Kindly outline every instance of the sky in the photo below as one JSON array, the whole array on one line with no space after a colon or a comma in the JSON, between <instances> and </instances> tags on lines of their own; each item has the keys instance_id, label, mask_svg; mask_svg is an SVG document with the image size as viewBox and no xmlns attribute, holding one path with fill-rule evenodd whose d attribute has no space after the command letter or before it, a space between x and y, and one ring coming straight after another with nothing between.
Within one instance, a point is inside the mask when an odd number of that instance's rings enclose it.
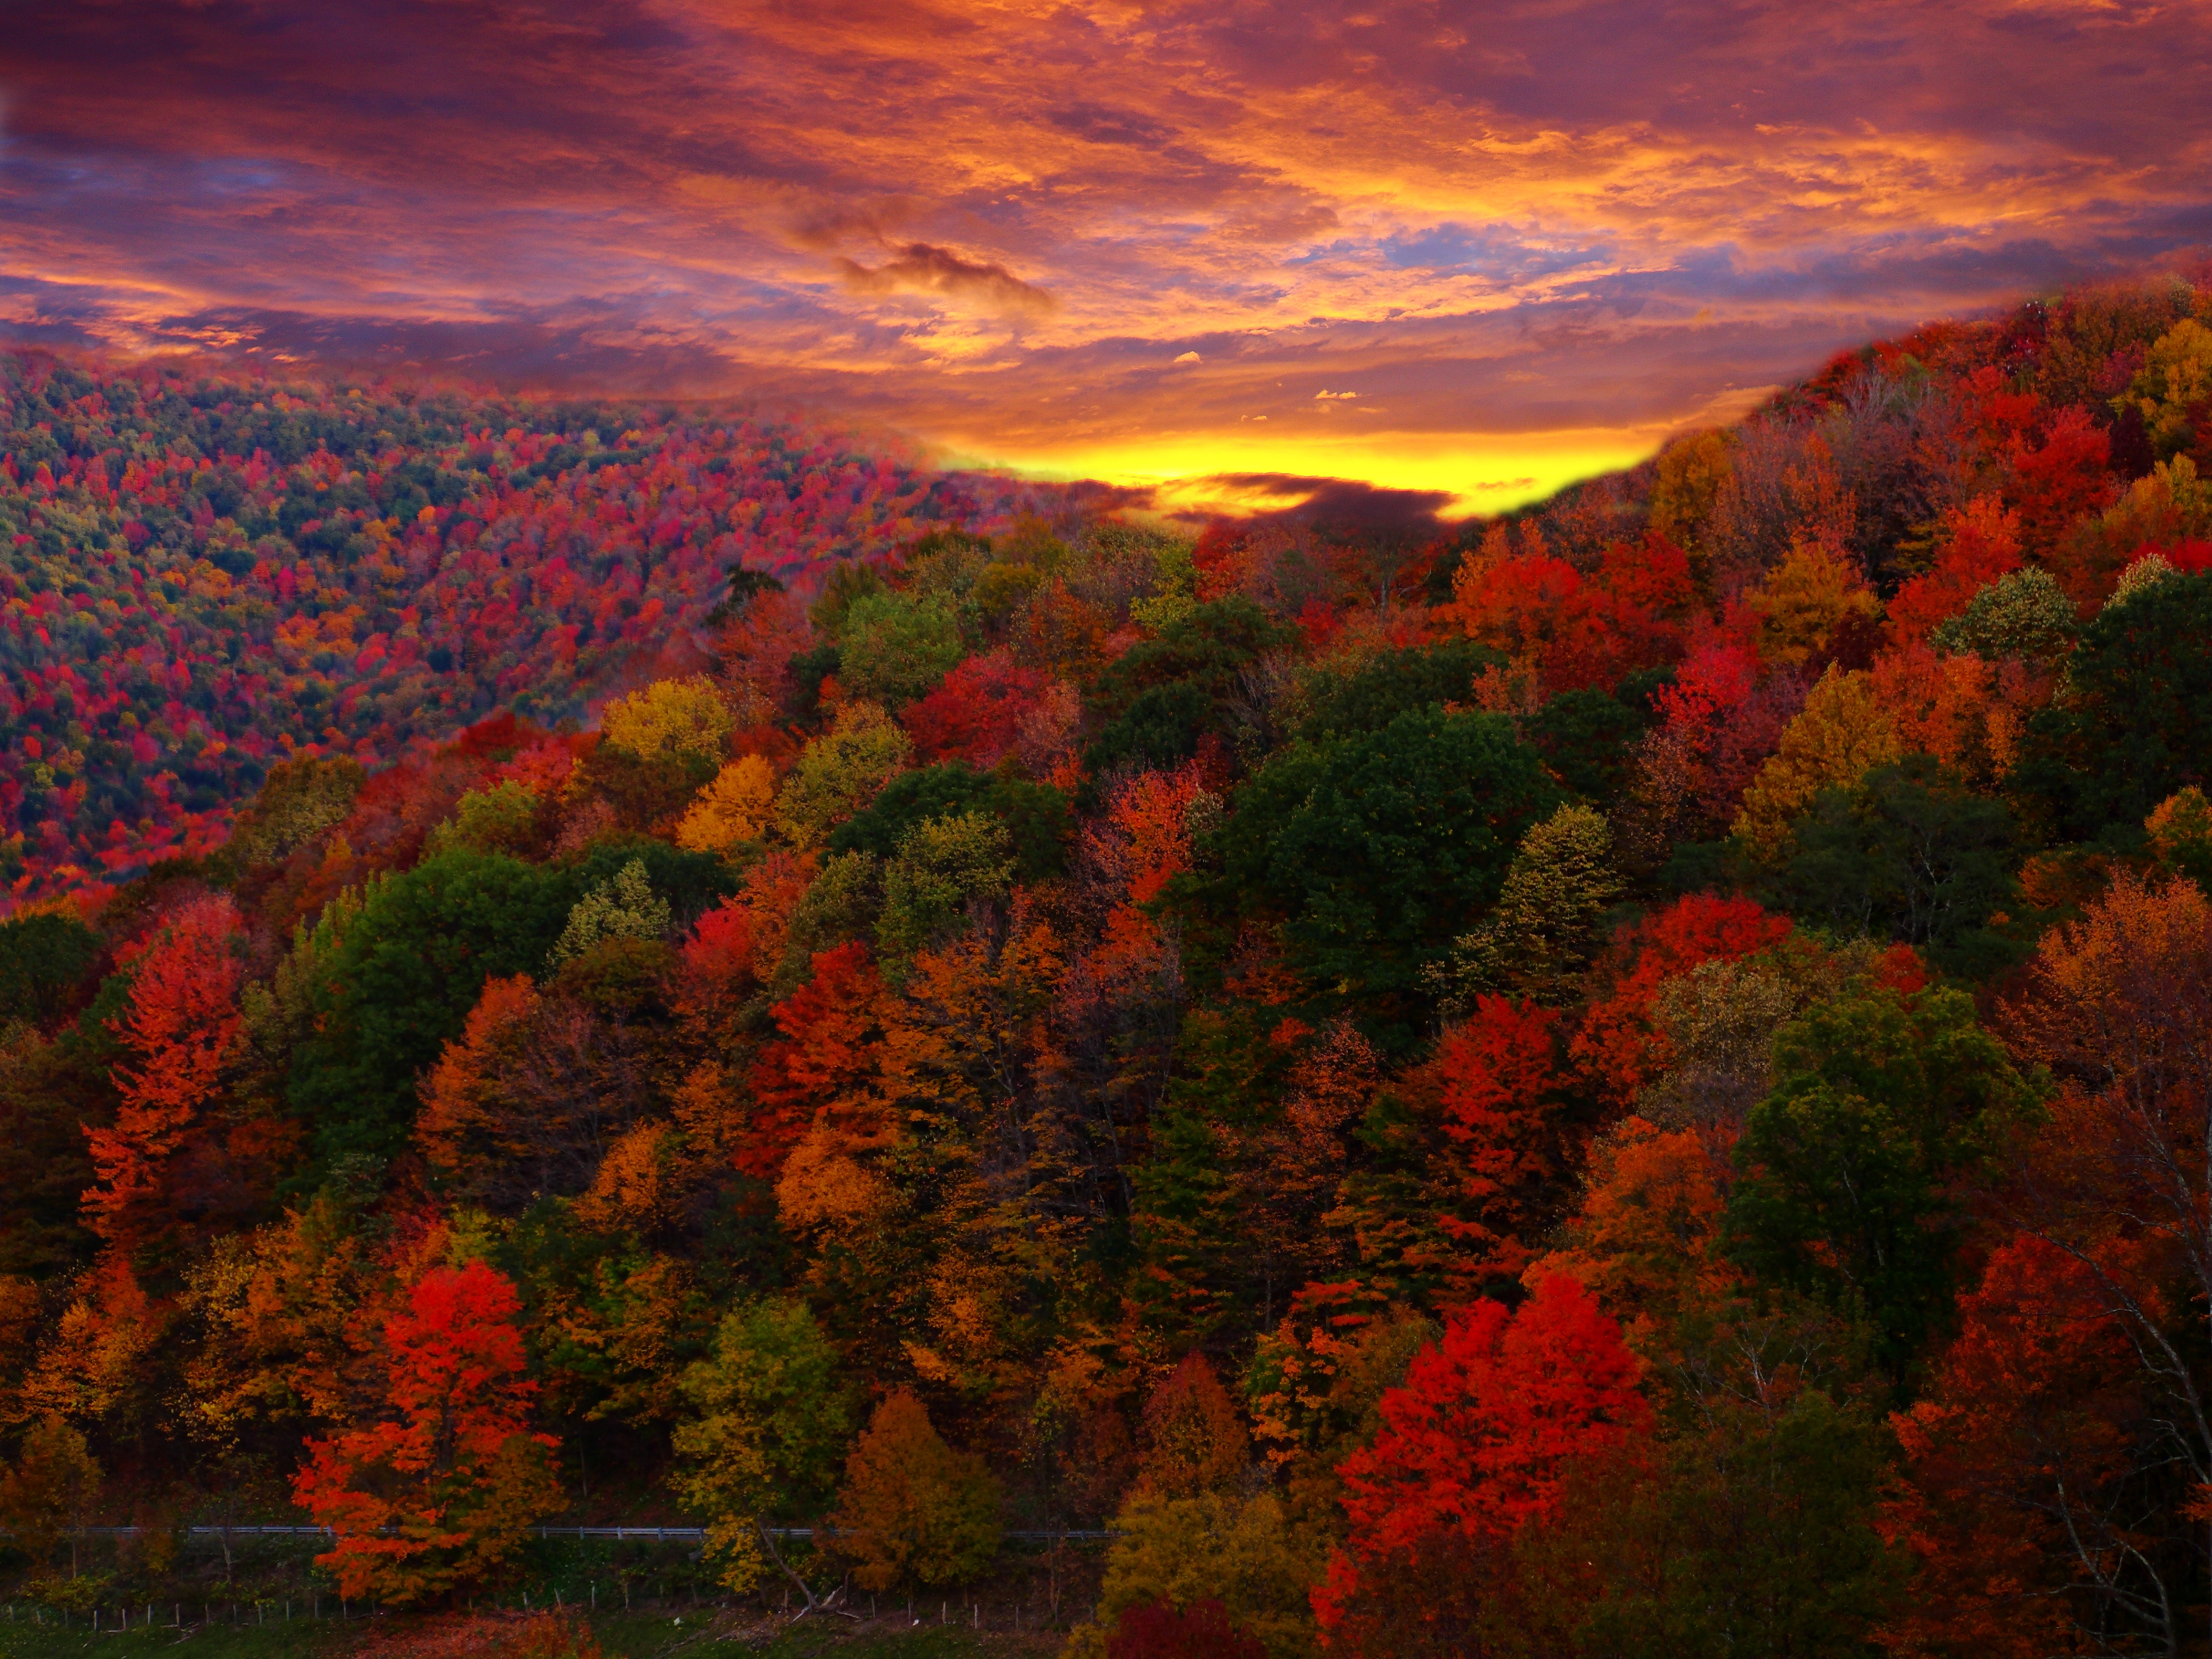
<instances>
[{"instance_id":1,"label":"sky","mask_svg":"<svg viewBox=\"0 0 2212 1659\"><path fill-rule=\"evenodd\" d=\"M1496 510L1648 454L1672 432L1734 417L1838 348L2212 244L2212 0L1384 0L1363 7L1195 0L1170 4L713 0L74 0L11 6L0 36L0 338L143 352L191 347L552 390L752 398L919 436L949 459L1152 487L1160 503L1274 507L1346 489L1454 516Z\"/></svg>"}]
</instances>

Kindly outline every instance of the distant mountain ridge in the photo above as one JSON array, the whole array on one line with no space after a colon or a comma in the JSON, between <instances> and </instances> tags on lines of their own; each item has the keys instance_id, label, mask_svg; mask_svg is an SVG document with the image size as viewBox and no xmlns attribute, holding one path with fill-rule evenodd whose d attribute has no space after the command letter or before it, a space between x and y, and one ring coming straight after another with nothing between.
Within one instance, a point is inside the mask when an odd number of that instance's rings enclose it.
<instances>
[{"instance_id":1,"label":"distant mountain ridge","mask_svg":"<svg viewBox=\"0 0 2212 1659\"><path fill-rule=\"evenodd\" d=\"M18 902L214 845L271 763L309 744L383 762L503 706L545 722L580 714L635 663L682 647L739 564L802 584L822 562L878 556L937 526L997 528L1055 492L991 475L939 471L884 440L737 412L406 389L331 378L279 381L155 366L73 362L22 350L0 356L0 893Z\"/></svg>"}]
</instances>

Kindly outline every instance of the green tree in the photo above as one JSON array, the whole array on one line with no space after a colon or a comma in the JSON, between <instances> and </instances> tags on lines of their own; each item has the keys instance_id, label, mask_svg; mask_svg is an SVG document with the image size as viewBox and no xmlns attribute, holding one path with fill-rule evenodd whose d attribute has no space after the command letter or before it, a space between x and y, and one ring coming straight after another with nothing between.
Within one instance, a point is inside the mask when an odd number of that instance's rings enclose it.
<instances>
[{"instance_id":1,"label":"green tree","mask_svg":"<svg viewBox=\"0 0 2212 1659\"><path fill-rule=\"evenodd\" d=\"M1751 1111L1734 1157L1741 1175L1729 1199L1723 1231L1729 1253L1768 1281L1863 1308L1875 1329L1875 1354L1893 1376L1904 1376L1951 1314L1958 1252L1967 1219L1956 1193L1960 1178L1981 1167L2039 1108L2040 1082L2017 1071L2000 1042L1977 1023L1971 997L1935 987L1909 996L1869 983L1815 1006L1776 1036L1773 1091Z\"/></svg>"},{"instance_id":2,"label":"green tree","mask_svg":"<svg viewBox=\"0 0 2212 1659\"><path fill-rule=\"evenodd\" d=\"M632 859L611 877L593 886L572 908L548 959L555 966L580 957L605 939L659 940L666 935L674 923L669 902L653 894L642 860Z\"/></svg>"},{"instance_id":3,"label":"green tree","mask_svg":"<svg viewBox=\"0 0 2212 1659\"><path fill-rule=\"evenodd\" d=\"M1429 646L1380 653L1348 672L1319 669L1309 674L1305 691L1308 712L1300 733L1310 742L1381 730L1404 712L1469 702L1475 677L1486 667L1504 664L1504 656L1492 648L1461 636Z\"/></svg>"},{"instance_id":4,"label":"green tree","mask_svg":"<svg viewBox=\"0 0 2212 1659\"><path fill-rule=\"evenodd\" d=\"M727 572L727 586L723 598L703 620L709 628L720 628L747 613L755 599L769 592L781 593L787 591L783 582L765 572L749 569L740 563L733 563Z\"/></svg>"},{"instance_id":5,"label":"green tree","mask_svg":"<svg viewBox=\"0 0 2212 1659\"><path fill-rule=\"evenodd\" d=\"M1564 787L1591 802L1607 802L1618 797L1631 775L1630 748L1648 726L1644 713L1622 697L1589 688L1560 692L1521 724L1524 738L1536 748Z\"/></svg>"},{"instance_id":6,"label":"green tree","mask_svg":"<svg viewBox=\"0 0 2212 1659\"><path fill-rule=\"evenodd\" d=\"M842 632L840 678L852 692L890 708L898 708L928 692L963 657L963 648L957 620L946 601L935 596L884 592L864 595L853 601L846 614Z\"/></svg>"},{"instance_id":7,"label":"green tree","mask_svg":"<svg viewBox=\"0 0 2212 1659\"><path fill-rule=\"evenodd\" d=\"M1231 595L1199 606L1187 617L1165 627L1156 638L1137 643L1100 671L1091 688L1089 699L1096 709L1110 719L1124 714L1146 688L1189 682L1212 699L1234 690L1239 672L1268 652L1290 648L1298 641L1297 629L1275 620L1250 599Z\"/></svg>"},{"instance_id":8,"label":"green tree","mask_svg":"<svg viewBox=\"0 0 2212 1659\"><path fill-rule=\"evenodd\" d=\"M585 893L611 879L632 862L641 863L650 889L669 902L674 927L683 927L738 890L741 878L722 858L710 852L684 848L651 836L629 836L596 841L567 868L574 892Z\"/></svg>"},{"instance_id":9,"label":"green tree","mask_svg":"<svg viewBox=\"0 0 2212 1659\"><path fill-rule=\"evenodd\" d=\"M1195 756L1204 738L1218 727L1218 701L1203 685L1188 680L1145 688L1089 744L1083 756L1086 769L1096 775L1121 769L1170 769Z\"/></svg>"},{"instance_id":10,"label":"green tree","mask_svg":"<svg viewBox=\"0 0 2212 1659\"><path fill-rule=\"evenodd\" d=\"M1790 825L1789 856L1761 881L1769 901L1827 927L1923 947L1942 965L1963 971L2001 967L2012 946L1987 930L1988 918L2012 893L2012 816L2005 804L1971 793L1954 774L1928 756L1914 754L1868 772L1855 787L1826 789L1814 799L1811 810Z\"/></svg>"},{"instance_id":11,"label":"green tree","mask_svg":"<svg viewBox=\"0 0 2212 1659\"><path fill-rule=\"evenodd\" d=\"M840 637L853 604L864 598L889 591L881 572L874 563L849 559L831 565L821 592L809 613L815 627L834 641Z\"/></svg>"},{"instance_id":12,"label":"green tree","mask_svg":"<svg viewBox=\"0 0 2212 1659\"><path fill-rule=\"evenodd\" d=\"M811 975L812 955L847 942L872 936L881 908L880 860L866 853L836 854L826 859L792 914L787 937L787 951L772 989L781 997L805 981Z\"/></svg>"},{"instance_id":13,"label":"green tree","mask_svg":"<svg viewBox=\"0 0 2212 1659\"><path fill-rule=\"evenodd\" d=\"M1034 882L1060 872L1073 827L1066 797L1055 789L1000 773L984 774L955 763L909 770L893 778L867 807L835 830L827 844L832 854L861 851L885 860L894 855L914 828L925 822L977 811L988 812L1004 825L1010 838L1020 879Z\"/></svg>"},{"instance_id":14,"label":"green tree","mask_svg":"<svg viewBox=\"0 0 2212 1659\"><path fill-rule=\"evenodd\" d=\"M278 863L324 831L344 821L366 779L365 769L349 757L290 759L272 767L254 799L242 813L223 852L240 868Z\"/></svg>"},{"instance_id":15,"label":"green tree","mask_svg":"<svg viewBox=\"0 0 2212 1659\"><path fill-rule=\"evenodd\" d=\"M309 999L317 1029L295 1051L289 1085L291 1102L312 1127L318 1153L326 1166L349 1156L387 1158L405 1142L417 1106L414 1083L460 1031L487 976L538 973L560 935L577 893L568 872L530 866L507 855L456 849L429 858L407 872L380 880L368 890Z\"/></svg>"},{"instance_id":16,"label":"green tree","mask_svg":"<svg viewBox=\"0 0 2212 1659\"><path fill-rule=\"evenodd\" d=\"M1461 937L1436 977L1462 1001L1482 991L1508 990L1546 1003L1558 1003L1579 994L1581 977L1599 949L1602 918L1627 890L1613 862L1613 835L1604 816L1587 806L1570 802L1527 832L1509 870L1495 910L1479 929Z\"/></svg>"},{"instance_id":17,"label":"green tree","mask_svg":"<svg viewBox=\"0 0 2212 1659\"><path fill-rule=\"evenodd\" d=\"M677 1492L709 1524L708 1544L722 1583L741 1594L757 1585L775 1548L765 1528L775 1517L811 1518L827 1500L851 1427L833 1350L805 1304L794 1298L769 1297L726 1315L716 1331L711 1352L684 1370L678 1387L690 1414L673 1430Z\"/></svg>"},{"instance_id":18,"label":"green tree","mask_svg":"<svg viewBox=\"0 0 2212 1659\"><path fill-rule=\"evenodd\" d=\"M51 912L0 920L0 1027L17 1018L35 1025L48 1025L64 1012L100 959L102 946L98 937L75 917Z\"/></svg>"},{"instance_id":19,"label":"green tree","mask_svg":"<svg viewBox=\"0 0 2212 1659\"><path fill-rule=\"evenodd\" d=\"M2079 628L2075 608L2054 578L2043 568L2032 567L2009 572L1977 592L1962 611L1937 625L1929 641L1941 652L1971 653L1991 662L2014 657L2040 663L2054 660L2072 647Z\"/></svg>"},{"instance_id":20,"label":"green tree","mask_svg":"<svg viewBox=\"0 0 2212 1659\"><path fill-rule=\"evenodd\" d=\"M2187 787L2212 785L2212 655L2203 643L2212 637L2212 574L2178 574L2148 585L2124 605L2106 607L2085 626L2069 663L2067 690L2033 717L2014 786L2031 810L2060 833L2091 840L2107 824L2138 825L2158 803Z\"/></svg>"},{"instance_id":21,"label":"green tree","mask_svg":"<svg viewBox=\"0 0 2212 1659\"><path fill-rule=\"evenodd\" d=\"M1085 768L1095 775L1127 765L1167 768L1191 757L1206 734L1227 735L1231 724L1229 705L1240 689L1244 673L1268 653L1291 649L1300 638L1296 629L1276 621L1251 600L1234 595L1198 606L1102 668L1089 689L1087 701L1101 727L1085 756Z\"/></svg>"},{"instance_id":22,"label":"green tree","mask_svg":"<svg viewBox=\"0 0 2212 1659\"><path fill-rule=\"evenodd\" d=\"M876 931L880 949L886 958L902 957L927 945L933 935L954 923L971 898L1003 896L1008 890L1015 868L1011 838L1000 821L980 811L925 822L909 831L883 872L883 906Z\"/></svg>"},{"instance_id":23,"label":"green tree","mask_svg":"<svg viewBox=\"0 0 2212 1659\"><path fill-rule=\"evenodd\" d=\"M1404 1022L1426 966L1440 959L1477 915L1496 900L1522 835L1561 805L1561 793L1504 716L1420 708L1399 714L1378 733L1295 746L1273 758L1236 799L1232 817L1218 836L1230 893L1270 904L1279 916L1294 967Z\"/></svg>"},{"instance_id":24,"label":"green tree","mask_svg":"<svg viewBox=\"0 0 2212 1659\"><path fill-rule=\"evenodd\" d=\"M119 974L106 980L85 1014L50 1038L19 1021L0 1022L0 1189L8 1194L0 1210L0 1273L47 1277L83 1266L96 1243L87 1226L82 1198L95 1179L85 1129L111 1122L116 1100L109 1068L125 1058L106 1021L127 1007L129 979Z\"/></svg>"},{"instance_id":25,"label":"green tree","mask_svg":"<svg viewBox=\"0 0 2212 1659\"><path fill-rule=\"evenodd\" d=\"M458 846L480 851L526 852L537 840L535 825L539 802L536 794L519 781L508 780L487 789L469 791L456 804L453 816L434 830L428 843L433 853Z\"/></svg>"},{"instance_id":26,"label":"green tree","mask_svg":"<svg viewBox=\"0 0 2212 1659\"><path fill-rule=\"evenodd\" d=\"M802 848L818 845L834 828L870 804L890 780L905 767L912 745L903 731L878 706L864 701L842 705L830 731L809 743L787 776L775 802L776 823L787 838Z\"/></svg>"},{"instance_id":27,"label":"green tree","mask_svg":"<svg viewBox=\"0 0 2212 1659\"><path fill-rule=\"evenodd\" d=\"M1870 1651L1874 1631L1905 1588L1907 1557L1884 1543L1875 1527L1886 1438L1864 1412L1843 1407L1810 1389L1787 1401L1713 1400L1662 1446L1571 1479L1559 1522L1523 1533L1516 1551L1540 1614L1532 1651L1628 1659L1724 1659L1744 1654L1790 1655L1796 1659L1856 1659Z\"/></svg>"},{"instance_id":28,"label":"green tree","mask_svg":"<svg viewBox=\"0 0 2212 1659\"><path fill-rule=\"evenodd\" d=\"M2171 576L2181 574L2172 563L2159 553L2151 552L2134 559L2120 574L2113 590L2101 608L2107 610L2124 605L2150 586Z\"/></svg>"}]
</instances>

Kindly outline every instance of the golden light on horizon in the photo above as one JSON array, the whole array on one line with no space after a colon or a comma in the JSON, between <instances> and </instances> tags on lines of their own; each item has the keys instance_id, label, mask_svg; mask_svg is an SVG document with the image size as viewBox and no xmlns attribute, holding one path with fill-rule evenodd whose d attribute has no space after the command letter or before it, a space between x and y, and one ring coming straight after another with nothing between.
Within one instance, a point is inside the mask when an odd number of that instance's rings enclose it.
<instances>
[{"instance_id":1,"label":"golden light on horizon","mask_svg":"<svg viewBox=\"0 0 2212 1659\"><path fill-rule=\"evenodd\" d=\"M956 464L1004 466L1021 475L1059 481L1086 479L1151 491L1156 507L1169 513L1265 513L1301 507L1330 480L1353 480L1381 490L1440 495L1434 514L1448 522L1511 508L1552 494L1565 485L1637 463L1657 449L1668 433L1597 431L1494 438L1481 434L1376 432L1340 438L1274 438L1261 434L1212 434L1157 440L1138 434L1122 442L1030 454L948 453Z\"/></svg>"}]
</instances>

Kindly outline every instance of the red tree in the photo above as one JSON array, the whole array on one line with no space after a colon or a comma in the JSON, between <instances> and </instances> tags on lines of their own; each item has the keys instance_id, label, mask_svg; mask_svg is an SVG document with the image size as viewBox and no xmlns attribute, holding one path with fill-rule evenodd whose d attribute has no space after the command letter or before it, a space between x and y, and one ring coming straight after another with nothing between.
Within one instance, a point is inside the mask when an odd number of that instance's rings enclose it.
<instances>
[{"instance_id":1,"label":"red tree","mask_svg":"<svg viewBox=\"0 0 2212 1659\"><path fill-rule=\"evenodd\" d=\"M204 898L182 909L146 947L136 963L127 1009L108 1026L131 1058L112 1072L119 1100L113 1124L86 1130L98 1184L84 1194L85 1209L94 1229L112 1243L128 1251L175 1221L168 1196L170 1166L202 1109L216 1096L239 1045L242 1024L237 1001L245 965L236 951L239 918L229 897Z\"/></svg>"},{"instance_id":2,"label":"red tree","mask_svg":"<svg viewBox=\"0 0 2212 1659\"><path fill-rule=\"evenodd\" d=\"M1018 665L1003 650L966 659L951 670L934 689L902 713L901 719L921 758L932 762L963 760L981 770L990 769L1015 748L1023 719L1040 702L1048 678L1039 669Z\"/></svg>"},{"instance_id":3,"label":"red tree","mask_svg":"<svg viewBox=\"0 0 2212 1659\"><path fill-rule=\"evenodd\" d=\"M1582 592L1582 579L1572 565L1547 553L1471 561L1454 584L1453 608L1469 637L1522 659L1542 662L1556 650L1567 624L1568 612Z\"/></svg>"},{"instance_id":4,"label":"red tree","mask_svg":"<svg viewBox=\"0 0 2212 1659\"><path fill-rule=\"evenodd\" d=\"M1493 1301L1480 1302L1450 1322L1440 1343L1414 1358L1403 1384L1381 1398L1382 1433L1341 1466L1348 1532L1313 1603L1333 1650L1363 1656L1480 1651L1486 1577L1518 1528L1553 1511L1569 1463L1615 1448L1648 1428L1651 1413L1638 1388L1639 1368L1615 1324L1575 1279L1552 1274L1516 1313ZM1433 1595L1440 1577L1453 1582L1443 1600Z\"/></svg>"},{"instance_id":5,"label":"red tree","mask_svg":"<svg viewBox=\"0 0 2212 1659\"><path fill-rule=\"evenodd\" d=\"M846 1097L874 1079L882 1063L884 987L863 944L851 942L813 957L814 977L771 1011L781 1037L765 1047L750 1077L757 1108L735 1160L740 1169L772 1180L818 1110Z\"/></svg>"},{"instance_id":6,"label":"red tree","mask_svg":"<svg viewBox=\"0 0 2212 1659\"><path fill-rule=\"evenodd\" d=\"M1530 1259L1530 1246L1576 1159L1577 1127L1569 1086L1573 1079L1561 1062L1561 1015L1556 1011L1487 995L1480 997L1467 1021L1448 1032L1424 1073L1437 1093L1443 1130L1457 1153L1457 1206L1438 1216L1439 1225L1471 1255L1464 1272L1482 1278L1517 1278Z\"/></svg>"},{"instance_id":7,"label":"red tree","mask_svg":"<svg viewBox=\"0 0 2212 1659\"><path fill-rule=\"evenodd\" d=\"M2069 407L2055 412L2039 444L2031 444L2025 434L2015 432L2005 444L2004 499L2021 515L2022 548L2032 558L2045 558L2057 548L2070 526L2100 512L2115 499L2120 485L2110 469L2111 438L2086 409Z\"/></svg>"},{"instance_id":8,"label":"red tree","mask_svg":"<svg viewBox=\"0 0 2212 1659\"><path fill-rule=\"evenodd\" d=\"M1960 1299L1960 1333L1933 1371L1926 1395L1892 1420L1904 1459L1884 1508L1884 1531L1911 1550L1919 1565L1912 1596L1887 1633L1903 1652L1965 1651L2008 1659L2066 1650L2069 1632L2112 1613L2136 1614L2130 1601L2157 1598L2160 1542L2134 1498L2166 1457L2155 1426L2160 1416L2137 1383L2129 1334L2102 1304L2094 1271L2064 1251L2032 1237L2014 1237L1993 1251L1978 1286Z\"/></svg>"},{"instance_id":9,"label":"red tree","mask_svg":"<svg viewBox=\"0 0 2212 1659\"><path fill-rule=\"evenodd\" d=\"M1984 498L1968 508L1945 514L1949 536L1928 573L1905 582L1887 609L1893 641L1900 645L1923 643L1939 624L1961 611L1980 589L2021 565L2017 516L1987 511L1994 503Z\"/></svg>"},{"instance_id":10,"label":"red tree","mask_svg":"<svg viewBox=\"0 0 2212 1659\"><path fill-rule=\"evenodd\" d=\"M1447 609L1473 638L1536 666L1548 690L1612 687L1632 671L1679 659L1685 643L1685 622L1695 597L1687 555L1662 537L1651 535L1637 545L1616 543L1607 550L1595 576L1588 581L1567 562L1544 553L1473 560L1455 585L1454 599Z\"/></svg>"},{"instance_id":11,"label":"red tree","mask_svg":"<svg viewBox=\"0 0 2212 1659\"><path fill-rule=\"evenodd\" d=\"M1685 623L1696 596L1687 554L1662 537L1650 533L1639 544L1615 543L1606 550L1596 580L1582 587L1568 605L1563 635L1546 659L1545 679L1552 689L1611 688L1631 672L1679 659L1686 645Z\"/></svg>"},{"instance_id":12,"label":"red tree","mask_svg":"<svg viewBox=\"0 0 2212 1659\"><path fill-rule=\"evenodd\" d=\"M434 1267L412 1288L407 1307L384 1323L386 1417L308 1446L308 1459L294 1478L295 1500L336 1534L336 1547L316 1560L337 1574L342 1594L405 1604L446 1594L481 1577L520 1545L532 1522L562 1500L544 1455L560 1443L528 1428L528 1408L538 1386L526 1376L523 1344L514 1322L520 1303L512 1283L478 1260L460 1268Z\"/></svg>"}]
</instances>

